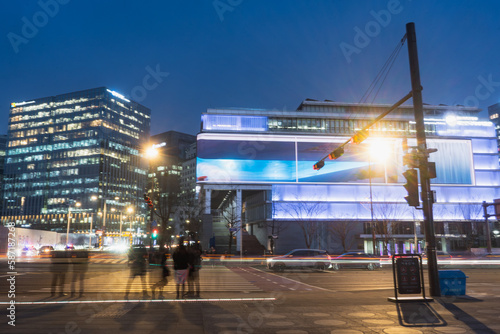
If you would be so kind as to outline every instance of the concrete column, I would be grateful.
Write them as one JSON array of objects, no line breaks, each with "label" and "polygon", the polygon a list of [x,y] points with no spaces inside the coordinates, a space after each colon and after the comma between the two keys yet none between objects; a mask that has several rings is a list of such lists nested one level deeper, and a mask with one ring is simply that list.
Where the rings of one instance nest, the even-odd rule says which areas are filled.
[{"label": "concrete column", "polygon": [[243,254],[243,231],[244,225],[241,218],[242,208],[242,194],[241,189],[237,189],[236,192],[235,199],[236,221],[236,225],[239,229],[239,232],[237,238],[237,250],[241,253],[239,254]]},{"label": "concrete column", "polygon": [[204,214],[211,214],[211,189],[205,189],[204,209],[204,211],[203,209]]}]

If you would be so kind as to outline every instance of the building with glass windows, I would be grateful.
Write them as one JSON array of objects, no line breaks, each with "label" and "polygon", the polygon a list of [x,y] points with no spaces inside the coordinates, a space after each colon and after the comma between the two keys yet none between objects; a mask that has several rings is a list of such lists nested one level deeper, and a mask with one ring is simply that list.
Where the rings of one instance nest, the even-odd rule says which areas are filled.
[{"label": "building with glass windows", "polygon": [[125,223],[128,229],[133,226],[135,232],[145,220],[135,215],[143,213],[143,194],[147,180],[147,162],[142,156],[142,151],[149,138],[150,124],[150,110],[118,93],[103,87],[75,92],[11,103],[8,131],[8,143],[5,165],[2,222],[15,222],[17,226],[66,232],[67,220],[71,218],[71,232],[89,232],[91,223],[94,230],[106,228],[108,235],[119,232]]},{"label": "building with glass windows", "polygon": [[196,136],[175,131],[168,131],[150,137],[150,144],[157,154],[149,159],[149,168],[147,193],[154,203],[155,209],[155,213],[153,217],[160,229],[160,238],[169,238],[173,235],[182,234],[184,222],[181,208],[187,205],[190,198],[183,193],[185,182],[183,176],[183,164],[188,158],[189,149],[192,144],[196,142]]},{"label": "building with glass windows", "polygon": [[[350,249],[362,249],[370,253],[414,252],[424,250],[423,211],[409,206],[404,198],[408,194],[404,188],[403,139],[407,140],[410,149],[416,145],[413,105],[402,105],[369,129],[369,137],[360,144],[347,144],[343,155],[335,160],[326,160],[323,169],[314,170],[313,165],[349,139],[376,117],[388,109],[390,105],[361,104],[326,101],[304,100],[296,110],[286,111],[251,109],[209,109],[201,115],[202,131],[197,137],[197,181],[202,190],[200,197],[204,202],[204,247],[215,246],[218,251],[228,250],[228,235],[233,235],[239,251],[251,252],[245,245],[255,245],[255,239],[266,249],[281,253],[297,248],[321,248],[337,254]],[[424,105],[427,146],[438,151],[430,154],[429,160],[436,163],[436,177],[431,182],[435,194],[434,215],[436,235],[439,251],[460,251],[486,245],[482,201],[491,202],[500,196],[500,171],[498,161],[495,128],[490,121],[478,119],[479,109],[465,106]]]}]

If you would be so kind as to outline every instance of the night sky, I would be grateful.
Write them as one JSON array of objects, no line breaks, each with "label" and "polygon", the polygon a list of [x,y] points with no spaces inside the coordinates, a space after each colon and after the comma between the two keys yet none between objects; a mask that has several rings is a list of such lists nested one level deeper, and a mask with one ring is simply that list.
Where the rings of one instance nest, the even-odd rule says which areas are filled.
[{"label": "night sky", "polygon": [[[486,108],[500,100],[500,1],[393,1],[332,1],[258,0],[152,1],[28,0],[22,1],[3,1],[0,17],[1,48],[0,133],[6,133],[10,103],[102,86],[112,89],[152,109],[151,135],[171,130],[195,134],[199,131],[201,113],[208,108],[236,107],[293,110],[306,98],[347,102],[358,102],[404,34],[406,23],[415,21],[424,103],[478,106],[484,110],[482,116],[487,117]],[[407,48],[406,43],[374,103],[394,103],[411,90]]]}]

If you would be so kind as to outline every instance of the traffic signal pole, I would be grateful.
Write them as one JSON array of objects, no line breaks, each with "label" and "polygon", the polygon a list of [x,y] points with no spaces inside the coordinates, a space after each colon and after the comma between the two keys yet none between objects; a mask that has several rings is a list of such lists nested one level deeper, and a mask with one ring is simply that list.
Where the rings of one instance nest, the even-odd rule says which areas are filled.
[{"label": "traffic signal pole", "polygon": [[426,145],[426,140],[423,111],[422,90],[420,79],[415,27],[414,23],[410,22],[406,26],[410,70],[416,129],[417,144],[419,156],[419,164],[422,202],[427,250],[429,287],[431,296],[437,297],[441,296],[437,263],[435,234],[434,230],[433,215],[433,197],[430,187],[430,180],[428,170],[428,153]]}]

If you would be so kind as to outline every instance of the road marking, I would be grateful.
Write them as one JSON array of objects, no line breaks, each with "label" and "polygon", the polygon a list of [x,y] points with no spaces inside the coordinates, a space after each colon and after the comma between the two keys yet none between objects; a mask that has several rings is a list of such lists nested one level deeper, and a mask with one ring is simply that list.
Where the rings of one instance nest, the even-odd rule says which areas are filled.
[{"label": "road marking", "polygon": [[[149,300],[139,299],[131,300],[133,299],[109,300],[97,300],[75,301],[71,300],[57,301],[44,301],[22,302],[16,301],[15,305],[36,305],[59,304],[83,304],[106,303],[163,303],[167,302],[172,303],[185,303],[208,302],[235,302],[240,301],[244,302],[251,301],[274,301],[277,299],[273,297],[263,297],[261,298],[219,298],[197,299],[155,299]],[[0,305],[10,305],[10,302],[0,302]]]},{"label": "road marking", "polygon": [[[336,291],[328,289],[315,286],[292,279],[271,273],[264,272],[264,271],[257,268],[252,268],[266,274],[273,275],[280,278],[281,279],[285,279],[299,284],[307,286],[314,289],[317,289],[330,292],[336,292]],[[296,290],[291,288],[290,288],[292,290]]]}]

